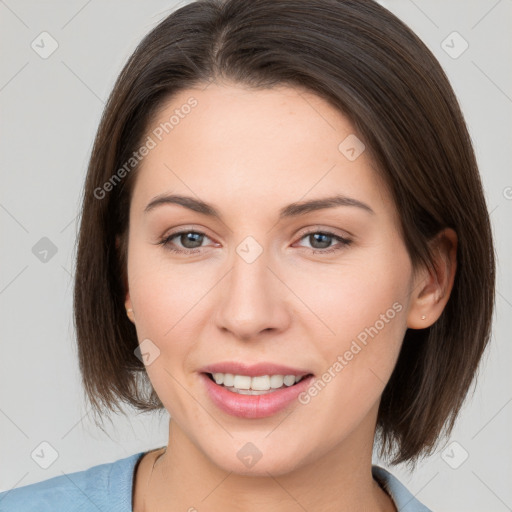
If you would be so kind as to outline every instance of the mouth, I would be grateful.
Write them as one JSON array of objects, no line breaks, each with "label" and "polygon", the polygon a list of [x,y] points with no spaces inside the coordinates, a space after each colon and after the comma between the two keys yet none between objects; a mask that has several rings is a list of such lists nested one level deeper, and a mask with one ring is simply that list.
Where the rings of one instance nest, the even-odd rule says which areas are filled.
[{"label": "mouth", "polygon": [[297,407],[302,403],[297,398],[312,384],[314,377],[312,373],[297,372],[293,375],[291,368],[271,366],[265,366],[267,370],[281,371],[286,370],[282,373],[274,373],[270,372],[265,374],[254,367],[245,371],[253,375],[249,375],[242,373],[225,373],[217,371],[203,371],[199,373],[204,386],[204,391],[211,402],[220,410],[229,415],[245,419],[256,419],[269,417],[281,412],[292,406]]},{"label": "mouth", "polygon": [[285,388],[290,388],[296,385],[304,379],[312,376],[312,374],[295,375],[291,374],[285,375],[278,374],[253,376],[217,372],[213,373],[205,372],[204,374],[214,383],[233,393],[256,396],[270,394]]}]

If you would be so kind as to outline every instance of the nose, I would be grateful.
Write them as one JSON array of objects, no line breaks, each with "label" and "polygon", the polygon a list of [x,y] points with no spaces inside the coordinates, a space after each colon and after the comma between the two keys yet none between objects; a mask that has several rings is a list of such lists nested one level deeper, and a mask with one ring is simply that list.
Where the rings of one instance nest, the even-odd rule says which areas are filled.
[{"label": "nose", "polygon": [[288,289],[271,266],[267,252],[263,251],[255,261],[248,262],[237,253],[234,254],[232,269],[222,281],[216,317],[218,328],[231,333],[234,338],[246,341],[260,339],[265,334],[282,332],[289,326],[291,318],[290,311],[290,293]]}]

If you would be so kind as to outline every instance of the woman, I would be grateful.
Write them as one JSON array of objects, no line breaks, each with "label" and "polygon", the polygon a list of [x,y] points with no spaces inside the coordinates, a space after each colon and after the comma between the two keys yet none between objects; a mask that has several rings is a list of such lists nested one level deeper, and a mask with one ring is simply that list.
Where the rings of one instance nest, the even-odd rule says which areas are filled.
[{"label": "woman", "polygon": [[143,411],[166,409],[170,415],[168,446],[8,492],[0,502],[2,510],[244,510],[327,510],[428,511],[391,473],[371,463],[374,445],[393,463],[417,463],[451,430],[489,339],[494,296],[494,255],[488,214],[468,131],[450,84],[431,52],[400,20],[371,0],[210,0],[193,2],[171,14],[143,39],[117,80],[98,130],[85,184],[77,259],[74,305],[80,363],[85,389],[96,412],[116,411],[123,401]]}]

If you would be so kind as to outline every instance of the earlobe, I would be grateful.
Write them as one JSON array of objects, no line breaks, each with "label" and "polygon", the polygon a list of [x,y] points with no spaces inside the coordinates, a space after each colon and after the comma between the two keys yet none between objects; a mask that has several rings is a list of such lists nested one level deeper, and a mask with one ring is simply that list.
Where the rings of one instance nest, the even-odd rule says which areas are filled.
[{"label": "earlobe", "polygon": [[436,322],[441,315],[449,299],[453,286],[457,264],[457,236],[454,230],[450,228],[444,228],[431,242],[433,269],[424,268],[422,273],[418,273],[418,278],[414,284],[406,327],[413,329],[422,329],[430,326]]},{"label": "earlobe", "polygon": [[125,303],[126,313],[128,317],[132,323],[136,323],[135,322],[134,312],[132,307],[131,302],[129,295],[129,293],[128,292],[126,298]]}]

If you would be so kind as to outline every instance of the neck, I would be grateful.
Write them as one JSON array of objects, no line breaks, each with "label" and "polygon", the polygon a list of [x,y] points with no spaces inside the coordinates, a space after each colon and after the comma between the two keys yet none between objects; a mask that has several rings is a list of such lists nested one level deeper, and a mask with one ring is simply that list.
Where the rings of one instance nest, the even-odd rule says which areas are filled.
[{"label": "neck", "polygon": [[145,464],[147,478],[138,479],[142,484],[137,485],[134,506],[134,512],[149,512],[186,510],[193,512],[206,508],[213,510],[255,512],[294,512],[298,510],[334,512],[361,510],[369,510],[377,512],[397,512],[393,502],[371,476],[371,461],[373,442],[373,434],[369,443],[363,429],[359,429],[353,436],[323,455],[284,474],[244,475],[224,470],[212,462],[186,435],[174,422],[170,421],[168,447],[153,454]]}]

